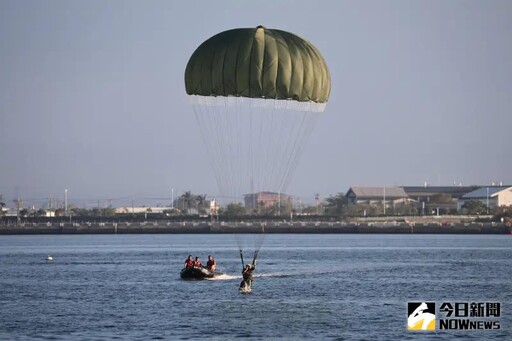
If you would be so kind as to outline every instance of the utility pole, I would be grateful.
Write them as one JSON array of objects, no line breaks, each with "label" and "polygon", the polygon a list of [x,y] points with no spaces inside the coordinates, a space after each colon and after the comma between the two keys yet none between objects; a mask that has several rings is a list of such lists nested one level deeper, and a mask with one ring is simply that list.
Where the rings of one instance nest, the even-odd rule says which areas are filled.
[{"label": "utility pole", "polygon": [[280,216],[281,209],[281,205],[280,194],[281,193],[279,190],[278,195],[278,216]]},{"label": "utility pole", "polygon": [[487,187],[486,190],[487,190],[486,203],[486,211],[488,215],[489,213],[489,187]]},{"label": "utility pole", "polygon": [[65,199],[64,206],[65,214],[67,217],[68,209],[68,205],[67,201],[68,189],[65,189]]},{"label": "utility pole", "polygon": [[387,188],[383,187],[383,214],[386,215],[386,189]]},{"label": "utility pole", "polygon": [[19,218],[19,213],[23,207],[23,201],[18,197],[16,201],[17,215]]}]

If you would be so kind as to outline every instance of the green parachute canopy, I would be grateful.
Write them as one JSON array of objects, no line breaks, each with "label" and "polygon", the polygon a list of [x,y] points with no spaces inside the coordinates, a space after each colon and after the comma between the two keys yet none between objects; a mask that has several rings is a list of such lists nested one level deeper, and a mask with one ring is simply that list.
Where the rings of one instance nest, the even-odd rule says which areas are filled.
[{"label": "green parachute canopy", "polygon": [[208,39],[197,48],[188,62],[185,73],[186,94],[204,96],[229,96],[283,100],[292,100],[303,102],[326,103],[330,94],[330,76],[326,63],[317,49],[309,42],[289,32],[259,26],[255,28],[244,28],[234,29],[222,32]]}]

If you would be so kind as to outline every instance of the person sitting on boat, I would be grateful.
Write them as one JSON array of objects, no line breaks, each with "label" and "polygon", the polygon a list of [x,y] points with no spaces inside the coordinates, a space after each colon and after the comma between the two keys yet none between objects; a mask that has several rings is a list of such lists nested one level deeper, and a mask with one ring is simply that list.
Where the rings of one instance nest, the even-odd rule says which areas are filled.
[{"label": "person sitting on boat", "polygon": [[202,265],[199,259],[199,257],[195,257],[195,260],[193,262],[193,266],[196,267],[202,267]]},{"label": "person sitting on boat", "polygon": [[193,267],[194,265],[194,261],[192,259],[192,255],[189,255],[185,261],[185,268]]},{"label": "person sitting on boat", "polygon": [[212,272],[215,272],[216,270],[216,263],[214,259],[210,254],[208,257],[207,265],[207,269]]},{"label": "person sitting on boat", "polygon": [[251,264],[246,264],[243,270],[242,271],[243,280],[241,283],[240,287],[243,287],[245,281],[247,283],[250,289],[251,287],[252,289],[253,276],[253,272],[255,269],[255,263]]}]

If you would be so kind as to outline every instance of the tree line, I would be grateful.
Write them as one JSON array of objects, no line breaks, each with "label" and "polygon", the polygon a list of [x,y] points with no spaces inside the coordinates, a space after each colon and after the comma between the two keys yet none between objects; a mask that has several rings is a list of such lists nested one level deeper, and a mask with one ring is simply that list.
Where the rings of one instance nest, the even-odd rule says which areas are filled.
[{"label": "tree line", "polygon": [[[404,216],[427,215],[434,214],[436,207],[443,207],[441,214],[478,215],[493,215],[493,220],[500,221],[502,217],[506,221],[512,221],[512,207],[490,207],[478,200],[465,202],[459,211],[447,208],[450,204],[454,206],[452,196],[445,194],[434,195],[423,210],[417,203],[406,202],[394,205],[387,204],[385,209],[383,204],[353,204],[349,203],[343,192],[330,196],[321,201],[319,199],[315,205],[294,205],[291,200],[284,200],[269,205],[262,202],[257,203],[256,208],[250,209],[246,208],[244,204],[235,202],[218,208],[212,212],[209,201],[206,194],[200,195],[195,194],[190,191],[186,191],[174,201],[172,207],[163,210],[162,217],[210,216],[223,217],[230,219],[238,217],[287,217],[291,218],[298,215],[304,216],[325,217],[342,220],[359,217]],[[112,217],[116,216],[116,209],[110,206],[106,207],[81,208],[69,203],[67,212],[61,207],[54,210],[54,216],[59,217],[69,216],[74,217]],[[36,209],[22,208],[22,202],[18,202],[17,217],[44,217],[48,214],[46,209]],[[5,201],[0,193],[0,216],[4,214]],[[146,218],[148,214],[155,215],[148,206],[147,212],[140,213]]]}]

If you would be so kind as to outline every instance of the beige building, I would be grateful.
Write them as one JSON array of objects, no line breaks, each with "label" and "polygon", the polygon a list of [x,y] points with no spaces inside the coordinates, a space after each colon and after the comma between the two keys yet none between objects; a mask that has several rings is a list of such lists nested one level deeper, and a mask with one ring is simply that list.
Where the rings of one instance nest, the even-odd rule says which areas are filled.
[{"label": "beige building", "polygon": [[368,204],[370,205],[387,203],[385,205],[393,204],[391,205],[408,202],[409,200],[408,196],[404,189],[400,187],[351,187],[347,192],[345,196],[350,204]]},{"label": "beige building", "polygon": [[244,195],[244,204],[246,208],[251,209],[256,209],[262,205],[267,208],[273,208],[276,204],[280,203],[282,204],[286,202],[291,202],[291,197],[285,194],[272,192],[258,192]]},{"label": "beige building", "polygon": [[486,187],[481,187],[459,198],[458,203],[458,210],[467,202],[472,201],[479,201],[486,205],[487,207],[491,208],[495,207],[512,206],[512,186],[488,186]]}]

